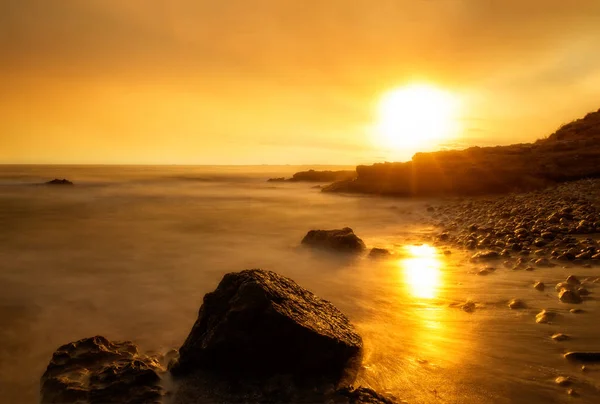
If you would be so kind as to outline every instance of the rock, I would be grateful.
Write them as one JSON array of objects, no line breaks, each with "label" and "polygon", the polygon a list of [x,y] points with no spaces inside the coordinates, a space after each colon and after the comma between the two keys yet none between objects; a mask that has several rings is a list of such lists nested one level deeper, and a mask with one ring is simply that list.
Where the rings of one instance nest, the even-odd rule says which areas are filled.
[{"label": "rock", "polygon": [[270,178],[266,181],[269,182],[285,182],[286,180],[286,178],[284,177],[278,177],[274,178]]},{"label": "rock", "polygon": [[489,260],[496,259],[500,258],[500,254],[498,252],[494,251],[486,251],[484,252],[479,252],[475,254],[470,258],[473,260]]},{"label": "rock", "polygon": [[452,254],[452,251],[450,250],[445,250],[444,249],[443,254],[447,256]]},{"label": "rock", "polygon": [[509,302],[508,307],[511,309],[521,309],[526,308],[526,305],[522,300],[518,299],[513,299]]},{"label": "rock", "polygon": [[70,181],[66,179],[54,179],[45,183],[47,185],[74,185],[73,182]]},{"label": "rock", "polygon": [[374,258],[383,258],[388,257],[392,254],[386,249],[380,248],[373,248],[370,250],[369,257]]},{"label": "rock", "polygon": [[463,311],[470,313],[474,312],[476,308],[476,306],[474,302],[472,301],[468,301],[466,302],[459,307],[461,307]]},{"label": "rock", "polygon": [[555,287],[555,291],[558,292],[562,291],[563,290],[574,290],[575,286],[571,284],[564,282],[559,282]]},{"label": "rock", "polygon": [[577,290],[577,293],[581,296],[586,296],[590,294],[590,293],[587,289],[583,287],[579,287]]},{"label": "rock", "polygon": [[206,294],[196,322],[186,340],[179,350],[180,354],[179,361],[171,363],[170,369],[175,376],[184,376],[198,370],[223,371],[232,377],[247,378],[265,378],[271,376],[289,374],[304,380],[327,380],[333,383],[354,379],[362,351],[362,339],[356,332],[346,316],[331,304],[298,285],[292,280],[272,272],[255,269],[226,274],[214,292]]},{"label": "rock", "polygon": [[577,351],[573,352],[568,352],[563,356],[568,360],[585,363],[595,363],[600,362],[600,352],[590,352]]},{"label": "rock", "polygon": [[[382,395],[369,388],[361,387],[354,389],[351,387],[347,387],[338,390],[335,394],[337,396],[343,397],[347,399],[349,404],[394,404],[393,400]],[[335,398],[333,401],[336,402]]]},{"label": "rock", "polygon": [[541,312],[536,315],[536,323],[545,324],[545,323],[549,323],[556,317],[556,313],[547,311],[548,310],[542,310]]},{"label": "rock", "polygon": [[574,314],[579,314],[584,312],[584,310],[577,308],[572,308],[574,309],[570,309],[570,312]]},{"label": "rock", "polygon": [[542,282],[537,282],[534,284],[534,288],[539,291],[544,291],[545,287],[545,284]]},{"label": "rock", "polygon": [[563,303],[574,304],[578,304],[582,302],[582,300],[580,296],[577,292],[571,290],[563,289],[559,292],[559,300]]},{"label": "rock", "polygon": [[164,392],[160,384],[162,369],[156,358],[141,355],[133,342],[112,342],[101,336],[84,339],[61,346],[57,349],[41,379],[41,403],[72,403],[79,402],[102,403],[160,403]]},{"label": "rock", "polygon": [[570,338],[569,336],[561,333],[557,333],[553,335],[552,336],[551,338],[556,341],[562,341],[569,340]]},{"label": "rock", "polygon": [[561,386],[568,386],[572,384],[572,382],[570,378],[565,376],[560,376],[555,379],[555,383]]},{"label": "rock", "polygon": [[553,267],[556,265],[552,263],[546,258],[540,258],[535,261],[536,266],[541,267]]},{"label": "rock", "polygon": [[570,388],[567,390],[567,394],[571,396],[578,396],[578,394],[574,389]]},{"label": "rock", "polygon": [[363,251],[366,247],[363,241],[357,236],[356,236],[351,228],[346,227],[342,229],[328,230],[310,230],[302,240],[302,244],[313,247],[317,247],[346,252],[358,252]]},{"label": "rock", "polygon": [[484,269],[479,270],[477,273],[477,275],[484,276],[490,274],[490,271],[489,270],[484,268]]},{"label": "rock", "polygon": [[567,283],[573,285],[577,285],[581,284],[580,280],[575,276],[573,275],[569,275],[566,280]]}]

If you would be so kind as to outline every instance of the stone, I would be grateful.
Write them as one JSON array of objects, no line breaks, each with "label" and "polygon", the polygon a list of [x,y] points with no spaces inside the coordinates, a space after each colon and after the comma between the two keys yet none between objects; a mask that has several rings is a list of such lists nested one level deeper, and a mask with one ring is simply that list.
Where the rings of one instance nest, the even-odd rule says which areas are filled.
[{"label": "stone", "polygon": [[571,311],[570,312],[574,314],[579,314],[584,312],[584,310],[582,309],[577,308],[573,308],[569,310]]},{"label": "stone", "polygon": [[534,284],[534,288],[539,291],[544,291],[545,289],[545,284],[542,282],[537,282]]},{"label": "stone", "polygon": [[70,181],[66,179],[61,179],[55,178],[57,179],[54,179],[45,183],[47,185],[74,185],[73,182]]},{"label": "stone", "polygon": [[490,271],[487,269],[486,268],[479,270],[477,273],[477,275],[484,276],[490,274]]},{"label": "stone", "polygon": [[206,294],[196,322],[186,340],[179,350],[179,360],[170,363],[170,369],[174,376],[184,376],[199,370],[221,371],[235,378],[266,378],[272,376],[289,374],[302,380],[327,380],[333,383],[352,381],[356,376],[362,353],[362,340],[347,317],[329,302],[321,299],[292,280],[270,271],[255,269],[225,275],[214,292]]},{"label": "stone", "polygon": [[573,351],[575,352],[569,352],[563,355],[568,360],[577,362],[588,363],[596,363],[600,362],[600,352]]},{"label": "stone", "polygon": [[57,349],[41,379],[41,403],[74,403],[78,402],[101,403],[161,403],[164,392],[160,385],[161,375],[164,370],[156,358],[141,355],[135,345],[129,341],[122,342],[110,341],[100,335],[65,344]]},{"label": "stone", "polygon": [[545,310],[542,310],[541,312],[536,315],[536,323],[543,324],[549,323],[556,317],[556,313]]},{"label": "stone", "polygon": [[391,256],[391,254],[388,249],[380,248],[372,248],[369,253],[369,257],[374,258],[385,258]]},{"label": "stone", "polygon": [[552,263],[545,257],[544,258],[540,258],[535,261],[535,265],[539,267],[553,267],[556,265]]},{"label": "stone", "polygon": [[474,312],[476,308],[476,304],[472,301],[468,301],[466,302],[459,307],[461,307],[463,311],[470,313]]},{"label": "stone", "polygon": [[501,256],[498,252],[494,251],[485,251],[483,252],[478,252],[471,257],[472,260],[490,260],[497,259]]},{"label": "stone", "polygon": [[566,280],[567,283],[573,285],[577,285],[581,284],[580,280],[575,276],[573,275],[569,275]]},{"label": "stone", "polygon": [[509,302],[508,307],[511,309],[521,309],[526,308],[526,305],[522,300],[518,299],[513,299]]},{"label": "stone", "polygon": [[345,252],[362,252],[366,247],[363,241],[357,236],[356,236],[351,228],[346,227],[342,229],[326,230],[310,230],[302,240],[302,244],[313,247],[317,247]]},{"label": "stone", "polygon": [[560,376],[555,379],[555,383],[561,386],[567,386],[571,385],[572,382],[570,378],[565,376]]},{"label": "stone", "polygon": [[577,293],[581,296],[586,296],[590,294],[590,293],[587,289],[583,287],[579,287],[577,290]]},{"label": "stone", "polygon": [[566,282],[559,282],[555,287],[555,291],[558,292],[562,291],[563,290],[574,290],[575,286]]},{"label": "stone", "polygon": [[556,341],[562,341],[569,340],[570,338],[568,335],[560,333],[553,334],[551,338]]},{"label": "stone", "polygon": [[[361,387],[354,389],[351,387],[346,387],[336,391],[336,396],[340,396],[346,398],[349,404],[395,404],[395,401],[387,397],[380,394],[369,388]],[[334,398],[333,402],[336,402]]]},{"label": "stone", "polygon": [[582,300],[580,296],[577,292],[571,290],[563,289],[559,292],[559,299],[562,303],[573,304],[578,304],[582,302]]}]

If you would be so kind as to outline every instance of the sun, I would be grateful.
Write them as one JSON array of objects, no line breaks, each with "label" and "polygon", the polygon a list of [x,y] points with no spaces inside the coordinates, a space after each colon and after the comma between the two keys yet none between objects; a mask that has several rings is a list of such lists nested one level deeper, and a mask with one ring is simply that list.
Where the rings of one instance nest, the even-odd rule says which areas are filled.
[{"label": "sun", "polygon": [[456,96],[449,92],[434,86],[425,84],[414,84],[391,90],[383,95],[377,107],[377,132],[380,138],[380,142],[387,148],[402,150],[407,149],[413,151],[435,147],[443,140],[448,140],[456,135],[458,128],[458,100]]}]

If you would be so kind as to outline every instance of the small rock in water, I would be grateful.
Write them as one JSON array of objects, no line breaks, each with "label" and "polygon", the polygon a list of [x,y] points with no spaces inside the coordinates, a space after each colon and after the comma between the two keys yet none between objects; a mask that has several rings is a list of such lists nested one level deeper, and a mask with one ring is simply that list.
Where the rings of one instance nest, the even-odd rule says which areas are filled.
[{"label": "small rock in water", "polygon": [[369,254],[369,257],[374,258],[383,258],[388,257],[392,254],[386,249],[382,248],[372,248]]},{"label": "small rock in water", "polygon": [[452,254],[451,250],[446,250],[442,253],[444,253],[444,255],[450,255]]},{"label": "small rock in water", "polygon": [[563,303],[574,304],[578,304],[582,302],[582,300],[578,293],[574,291],[564,289],[559,292],[559,300]]},{"label": "small rock in water", "polygon": [[573,275],[569,275],[566,280],[566,282],[573,285],[577,285],[581,284],[580,280],[575,276]]},{"label": "small rock in water", "polygon": [[474,302],[470,301],[467,301],[461,306],[462,310],[466,312],[471,313],[475,310],[476,306]]},{"label": "small rock in water", "polygon": [[576,396],[578,395],[576,391],[574,389],[570,388],[567,390],[567,394],[571,396]]},{"label": "small rock in water", "polygon": [[574,309],[570,309],[570,312],[574,314],[576,314],[583,313],[584,311],[583,309],[577,308],[572,308]]},{"label": "small rock in water", "polygon": [[509,302],[508,307],[511,309],[522,309],[526,307],[525,303],[522,300],[518,299],[513,299]]},{"label": "small rock in water", "polygon": [[546,258],[540,258],[535,261],[536,266],[541,267],[553,267],[556,265],[552,263]]},{"label": "small rock in water", "polygon": [[484,276],[489,274],[491,272],[487,269],[482,269],[476,273],[478,274],[476,275]]},{"label": "small rock in water", "polygon": [[563,290],[573,290],[574,288],[575,287],[571,284],[564,282],[559,282],[555,287],[555,291],[558,292],[562,291]]},{"label": "small rock in water", "polygon": [[534,288],[539,291],[544,291],[545,287],[545,284],[542,282],[537,282],[534,284]]},{"label": "small rock in water", "polygon": [[556,313],[547,311],[548,310],[542,310],[541,312],[536,315],[536,323],[542,324],[549,323],[556,317]]},{"label": "small rock in water", "polygon": [[529,266],[524,269],[527,271],[534,271],[535,269],[534,267],[530,266]]},{"label": "small rock in water", "polygon": [[560,376],[555,379],[555,383],[561,386],[567,386],[572,384],[572,382],[570,378],[565,376]]},{"label": "small rock in water", "polygon": [[559,333],[552,335],[552,337],[551,338],[556,341],[562,341],[569,340],[570,338],[570,336],[560,333]]}]

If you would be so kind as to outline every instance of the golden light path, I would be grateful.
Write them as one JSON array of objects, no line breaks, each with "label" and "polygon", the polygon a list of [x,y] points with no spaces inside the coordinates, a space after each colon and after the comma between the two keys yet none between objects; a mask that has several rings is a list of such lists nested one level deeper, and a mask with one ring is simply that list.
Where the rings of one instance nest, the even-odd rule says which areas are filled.
[{"label": "golden light path", "polygon": [[377,125],[376,130],[383,146],[390,149],[416,151],[422,148],[435,148],[440,141],[448,140],[458,135],[460,127],[458,117],[460,104],[457,96],[449,92],[435,86],[427,84],[412,84],[385,92],[378,105],[377,112]]},{"label": "golden light path", "polygon": [[441,271],[442,263],[437,256],[437,250],[433,247],[425,244],[418,246],[414,245],[405,247],[408,256],[400,260],[398,263],[403,273],[405,282],[407,286],[409,293],[418,298],[428,299],[432,299],[436,297],[442,282],[442,273]]}]

